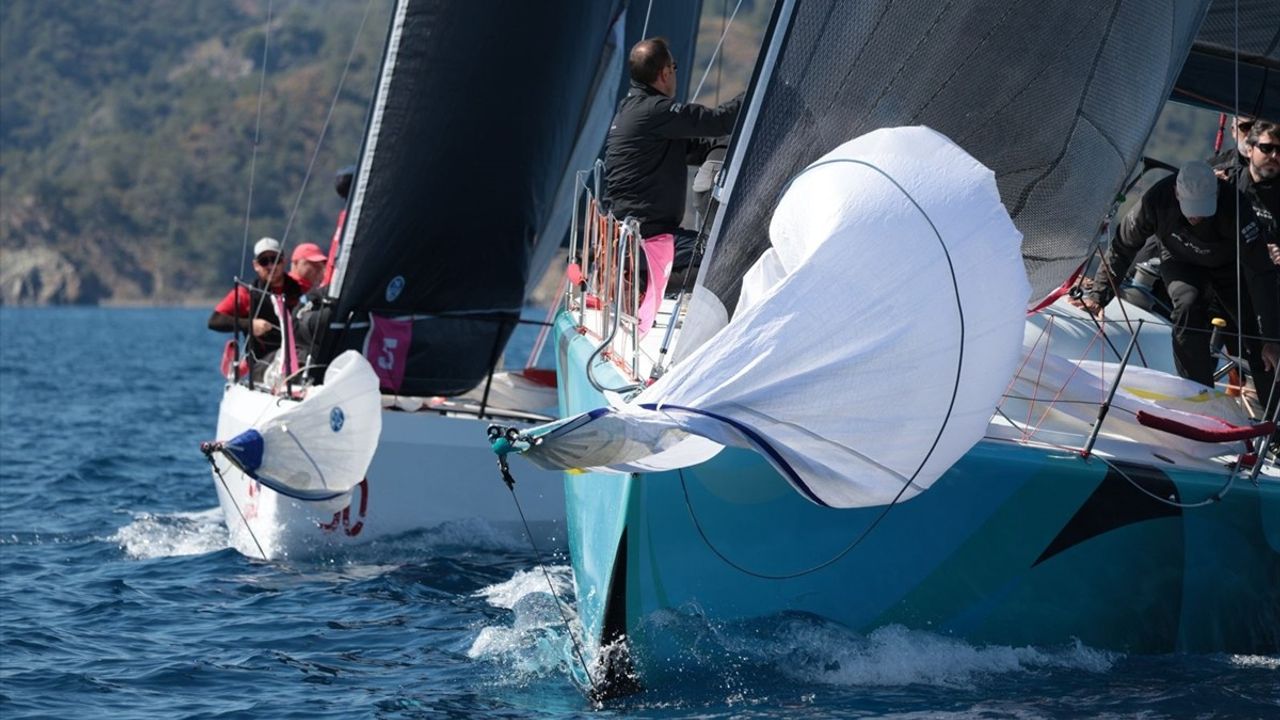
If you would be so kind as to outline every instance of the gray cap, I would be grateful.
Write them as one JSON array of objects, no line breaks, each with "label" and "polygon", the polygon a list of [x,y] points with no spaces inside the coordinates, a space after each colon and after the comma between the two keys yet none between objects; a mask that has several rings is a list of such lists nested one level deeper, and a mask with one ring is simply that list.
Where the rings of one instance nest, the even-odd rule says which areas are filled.
[{"label": "gray cap", "polygon": [[1216,211],[1218,187],[1218,180],[1209,164],[1203,161],[1197,160],[1185,163],[1178,172],[1176,182],[1176,192],[1182,214],[1186,217],[1209,217],[1214,215]]}]

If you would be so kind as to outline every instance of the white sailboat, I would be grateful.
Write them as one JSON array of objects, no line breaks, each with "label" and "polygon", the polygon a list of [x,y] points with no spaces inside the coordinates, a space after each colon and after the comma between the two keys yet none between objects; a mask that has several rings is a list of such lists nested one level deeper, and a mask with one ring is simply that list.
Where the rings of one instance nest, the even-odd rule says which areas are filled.
[{"label": "white sailboat", "polygon": [[[553,373],[498,371],[498,360],[520,318],[532,275],[546,267],[570,222],[577,172],[592,165],[601,147],[623,72],[622,57],[628,39],[638,39],[647,9],[620,1],[506,5],[499,23],[479,4],[423,0],[396,1],[382,66],[352,191],[340,251],[308,366],[270,387],[237,375],[233,364],[220,408],[216,438],[224,442],[294,411],[320,388],[325,368],[348,351],[365,356],[377,378],[381,429],[366,474],[342,493],[318,499],[288,484],[256,478],[222,449],[212,452],[214,481],[234,546],[245,555],[272,559],[328,551],[403,532],[478,521],[516,543],[529,531],[541,548],[565,547],[563,482],[559,473],[529,474],[516,489],[523,519],[503,484],[495,480],[483,430],[490,423],[528,427],[552,417],[557,399]],[[686,37],[694,31],[700,3],[669,4],[653,14],[653,28]],[[331,441],[323,432],[300,443]]]}]

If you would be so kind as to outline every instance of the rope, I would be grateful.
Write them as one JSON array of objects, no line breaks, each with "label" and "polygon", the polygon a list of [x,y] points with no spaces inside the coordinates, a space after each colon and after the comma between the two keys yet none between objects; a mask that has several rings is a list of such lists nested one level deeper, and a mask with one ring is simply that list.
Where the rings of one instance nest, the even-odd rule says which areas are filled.
[{"label": "rope", "polygon": [[[1191,503],[1185,503],[1168,499],[1155,494],[1148,490],[1109,460],[1098,455],[1093,455],[1103,461],[1108,467],[1116,472],[1138,490],[1152,499],[1172,507],[1183,509],[1193,509],[1207,506],[1219,502],[1229,491],[1235,478],[1235,470],[1229,473],[1226,482],[1214,493],[1205,499]],[[1255,462],[1262,462],[1260,456]]]},{"label": "rope", "polygon": [[[693,94],[690,99],[691,103],[696,101],[710,72],[712,65],[715,63],[728,32],[738,11],[742,4],[742,0],[738,0],[732,13],[724,24],[722,33],[715,47],[702,76]],[[719,87],[717,87],[717,94],[719,91]]]},{"label": "rope", "polygon": [[[286,224],[285,230],[280,240],[281,249],[270,269],[271,274],[284,262],[284,254],[288,244],[288,237],[299,209],[301,200],[313,171],[321,147],[357,49],[360,38],[374,0],[369,0],[353,40],[352,45],[325,118],[293,206]],[[264,285],[264,290],[258,301],[257,307],[251,309],[250,319],[257,318],[268,296],[272,294],[269,285]],[[246,248],[242,248],[242,276],[243,272],[244,256],[247,250],[249,216],[246,210],[245,242]],[[266,57],[264,48],[263,77],[265,82]],[[261,90],[260,88],[259,105],[259,122],[261,111]],[[283,318],[277,318],[283,325]],[[255,156],[257,147],[255,138]]]},{"label": "rope", "polygon": [[[1242,309],[1243,284],[1242,269],[1242,254],[1240,244],[1241,194],[1238,190],[1238,183],[1232,183],[1235,203],[1234,243],[1236,254],[1236,321],[1237,349],[1241,356],[1245,354],[1243,331],[1245,320]],[[1239,118],[1239,33],[1238,0],[1233,3],[1234,46],[1233,51],[1233,70],[1234,90],[1233,101],[1236,124]],[[1249,172],[1247,167],[1240,172]],[[1260,323],[1258,329],[1261,330]]]},{"label": "rope", "polygon": [[647,30],[653,5],[653,0],[649,0],[648,5],[646,9],[646,13],[641,35],[642,40],[647,38]]},{"label": "rope", "polygon": [[517,496],[514,489],[514,481],[505,467],[505,456],[502,456],[503,476],[521,520],[537,563],[547,581],[549,589],[554,599],[565,629],[571,641],[575,655],[579,662],[590,686],[593,696],[597,696],[599,691],[587,664],[576,634],[574,633],[564,607],[564,603],[560,597],[545,565]]},{"label": "rope", "polygon": [[222,474],[220,469],[214,459],[210,451],[206,456],[232,504],[262,557],[264,561],[268,560],[267,556],[251,527],[247,519],[236,501],[235,496]]},{"label": "rope", "polygon": [[686,505],[695,528],[706,547],[724,563],[734,569],[749,576],[766,580],[787,580],[797,578],[820,570],[837,562],[859,545],[883,520],[891,509],[897,504],[907,489],[913,485],[913,481],[905,483],[888,505],[847,545],[836,554],[828,559],[805,569],[785,574],[772,574],[756,572],[740,565],[723,554],[707,536],[692,506],[684,474],[682,468],[678,470]]},{"label": "rope", "polygon": [[755,572],[739,565],[720,552],[706,535],[697,519],[688,496],[688,491],[682,468],[679,473],[687,507],[696,528],[705,545],[726,564],[745,574],[762,579],[779,580],[795,578],[820,570],[838,561],[859,545],[881,523],[888,513],[900,500],[908,488],[914,485],[917,477],[927,464],[948,426],[958,393],[964,361],[965,335],[965,321],[963,309],[960,299],[955,269],[947,246],[928,214],[902,186],[883,170],[872,164],[857,160],[837,159],[814,163],[790,179],[779,194],[780,197],[800,176],[817,167],[833,164],[850,164],[865,167],[878,173],[891,183],[913,204],[933,230],[950,270],[960,327],[956,377],[946,415],[933,441],[921,462],[884,509],[845,547],[827,560],[800,571],[775,575]]},{"label": "rope", "polygon": [[245,258],[248,251],[252,202],[256,171],[256,162],[260,141],[260,133],[263,99],[265,92],[265,80],[268,55],[273,2],[269,0],[267,14],[264,29],[264,45],[261,66],[260,79],[253,144],[251,153],[250,174],[245,216],[239,277],[245,277]]},{"label": "rope", "polygon": [[287,241],[305,191],[309,182],[325,136],[355,56],[363,30],[369,15],[374,0],[369,0],[359,25],[354,36],[348,56],[327,112],[294,204],[281,239],[282,248],[288,246]]}]

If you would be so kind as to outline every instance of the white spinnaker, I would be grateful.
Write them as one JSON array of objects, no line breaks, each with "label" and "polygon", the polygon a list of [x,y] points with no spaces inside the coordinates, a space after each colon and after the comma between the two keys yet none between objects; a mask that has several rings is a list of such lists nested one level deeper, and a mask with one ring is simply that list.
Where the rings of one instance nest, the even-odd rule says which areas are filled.
[{"label": "white spinnaker", "polygon": [[744,279],[743,301],[732,321],[624,408],[600,410],[547,427],[526,455],[543,466],[623,470],[666,469],[693,464],[714,454],[717,444],[756,448],[811,501],[835,507],[869,506],[912,497],[927,488],[982,437],[997,403],[1018,365],[1029,289],[1020,252],[1021,237],[1001,203],[993,174],[943,135],[922,126],[875,131],[840,146],[802,172],[783,193],[769,229],[773,248]]},{"label": "white spinnaker", "polygon": [[[227,443],[229,451],[260,481],[284,494],[305,499],[322,499],[346,492],[363,480],[376,450],[381,430],[381,399],[378,378],[367,361],[357,351],[347,351],[335,358],[328,368],[322,385],[312,390],[303,401]],[[251,442],[254,432],[261,437],[261,456],[255,468],[252,461],[245,463],[243,448]]]}]

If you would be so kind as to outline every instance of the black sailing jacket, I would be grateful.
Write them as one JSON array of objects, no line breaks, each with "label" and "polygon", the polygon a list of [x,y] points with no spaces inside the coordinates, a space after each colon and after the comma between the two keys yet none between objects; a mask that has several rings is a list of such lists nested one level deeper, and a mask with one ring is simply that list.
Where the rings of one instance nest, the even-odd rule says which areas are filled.
[{"label": "black sailing jacket", "polygon": [[[1239,240],[1241,274],[1259,316],[1262,333],[1270,338],[1280,335],[1280,298],[1277,294],[1277,268],[1267,254],[1266,245],[1270,240],[1269,230],[1254,213],[1253,208],[1231,182],[1219,180],[1215,216],[1193,227],[1182,215],[1175,191],[1176,174],[1156,182],[1124,217],[1106,254],[1105,261],[1095,275],[1093,292],[1104,306],[1111,297],[1112,277],[1125,278],[1138,252],[1152,235],[1160,242],[1160,257],[1210,269],[1224,268],[1236,262],[1237,236]],[[1239,214],[1239,230],[1237,234],[1237,210]],[[1237,209],[1237,198],[1244,200]]]},{"label": "black sailing jacket", "polygon": [[688,165],[699,165],[712,148],[725,143],[714,139],[732,132],[742,103],[742,94],[715,108],[677,102],[645,84],[632,81],[629,93],[620,103],[607,137],[605,160],[607,189],[606,197],[612,211],[620,220],[632,215],[640,220],[642,236],[649,237],[677,229],[684,215]]}]

